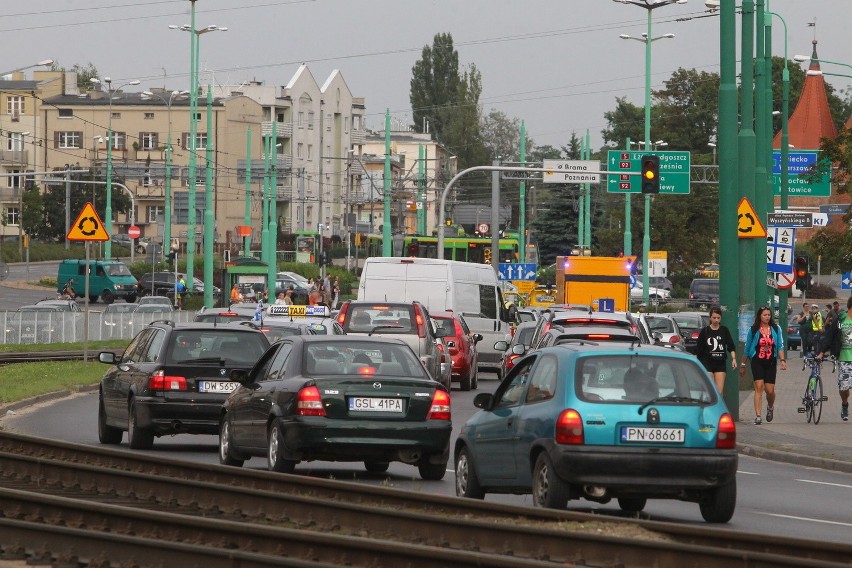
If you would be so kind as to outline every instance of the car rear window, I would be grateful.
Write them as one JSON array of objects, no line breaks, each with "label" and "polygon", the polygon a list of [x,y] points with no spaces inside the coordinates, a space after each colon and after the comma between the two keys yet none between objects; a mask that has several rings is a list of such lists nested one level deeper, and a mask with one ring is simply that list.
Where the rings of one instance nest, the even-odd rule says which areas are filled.
[{"label": "car rear window", "polygon": [[196,322],[215,323],[227,323],[237,321],[248,321],[253,319],[253,316],[245,314],[240,314],[233,312],[221,312],[219,313],[199,313],[194,318]]},{"label": "car rear window", "polygon": [[414,321],[414,312],[413,305],[371,304],[350,306],[345,323],[345,330],[356,332],[369,332],[381,326],[377,333],[401,333],[405,334],[418,333]]},{"label": "car rear window", "polygon": [[448,332],[448,337],[452,337],[455,336],[455,327],[454,320],[447,318],[438,318],[433,318],[436,330],[440,329],[444,330]]},{"label": "car rear window", "polygon": [[659,331],[665,333],[674,333],[674,325],[671,319],[660,317],[647,317],[646,319],[648,322],[651,331]]},{"label": "car rear window", "polygon": [[169,339],[172,344],[167,359],[167,363],[182,364],[219,363],[223,360],[229,364],[251,366],[261,357],[268,347],[269,343],[263,334],[257,333],[235,332],[226,328],[203,330],[184,330],[173,333]]},{"label": "car rear window", "polygon": [[529,345],[535,331],[535,327],[526,327],[520,329],[516,331],[516,344]]},{"label": "car rear window", "polygon": [[582,357],[577,363],[575,378],[575,390],[583,400],[594,403],[624,402],[628,403],[647,402],[660,397],[680,397],[677,401],[662,401],[661,404],[681,404],[685,405],[708,404],[716,400],[715,390],[703,368],[695,361],[663,356],[610,355]]},{"label": "car rear window", "polygon": [[395,377],[426,378],[423,366],[407,346],[399,344],[377,344],[369,341],[359,342],[336,342],[306,343],[303,357],[304,365],[303,373],[307,376],[356,375],[369,379],[380,377]]},{"label": "car rear window", "polygon": [[574,325],[614,326],[629,329],[633,327],[630,321],[620,319],[610,318],[602,318],[583,316],[579,316],[555,315],[552,321],[552,325],[559,325],[565,327],[569,327]]},{"label": "car rear window", "polygon": [[693,292],[697,293],[714,295],[719,293],[719,285],[718,281],[693,281]]},{"label": "car rear window", "polygon": [[675,315],[671,317],[677,323],[679,327],[686,329],[698,329],[707,325],[701,317],[689,316],[679,316]]}]

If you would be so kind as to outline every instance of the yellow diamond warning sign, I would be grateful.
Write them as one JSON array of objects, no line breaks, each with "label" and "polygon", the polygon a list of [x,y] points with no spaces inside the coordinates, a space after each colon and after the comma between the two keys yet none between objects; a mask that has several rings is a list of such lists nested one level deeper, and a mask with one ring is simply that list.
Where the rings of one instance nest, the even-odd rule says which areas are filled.
[{"label": "yellow diamond warning sign", "polygon": [[743,197],[739,203],[737,210],[738,224],[737,229],[739,238],[766,238],[767,234],[766,230],[755,210],[747,198]]},{"label": "yellow diamond warning sign", "polygon": [[109,240],[109,236],[103,226],[102,222],[91,203],[86,203],[82,211],[72,225],[67,235],[67,240],[86,241],[105,241]]}]

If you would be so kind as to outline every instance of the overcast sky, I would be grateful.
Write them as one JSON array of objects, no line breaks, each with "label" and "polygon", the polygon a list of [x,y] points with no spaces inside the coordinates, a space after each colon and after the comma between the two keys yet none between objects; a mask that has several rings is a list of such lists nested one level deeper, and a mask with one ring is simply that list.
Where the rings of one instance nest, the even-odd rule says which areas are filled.
[{"label": "overcast sky", "polygon": [[[619,33],[639,37],[646,29],[646,10],[605,0],[197,0],[195,21],[198,28],[213,24],[230,28],[227,32],[201,35],[201,54],[202,80],[234,85],[254,79],[279,86],[286,84],[303,61],[321,85],[333,69],[339,69],[354,95],[366,97],[369,128],[383,128],[385,108],[390,110],[396,124],[410,125],[409,83],[412,66],[436,33],[451,32],[463,66],[474,62],[482,73],[483,93],[480,101],[485,112],[496,109],[525,121],[529,136],[538,144],[564,145],[573,131],[582,136],[589,129],[594,148],[602,144],[603,113],[614,108],[616,97],[622,96],[640,106],[644,99],[644,46],[640,42],[620,40]],[[188,88],[189,35],[168,29],[169,24],[189,24],[189,0],[40,0],[8,6],[0,21],[4,58],[3,69],[13,69],[50,57],[66,67],[91,63],[115,85],[137,78],[143,82],[138,89],[160,86],[181,89]],[[705,16],[703,0],[689,0],[688,4],[665,6],[654,10],[653,37],[673,32],[677,38],[653,42],[652,86],[657,87],[679,67],[718,72],[719,18]],[[852,64],[852,0],[770,0],[771,8],[785,18],[789,29],[788,54],[811,54],[811,42],[816,36],[820,58]],[[774,51],[782,56],[784,47],[783,27],[775,17]],[[850,68],[823,64],[823,70],[852,75]],[[826,77],[836,87],[849,87],[852,79]]]}]

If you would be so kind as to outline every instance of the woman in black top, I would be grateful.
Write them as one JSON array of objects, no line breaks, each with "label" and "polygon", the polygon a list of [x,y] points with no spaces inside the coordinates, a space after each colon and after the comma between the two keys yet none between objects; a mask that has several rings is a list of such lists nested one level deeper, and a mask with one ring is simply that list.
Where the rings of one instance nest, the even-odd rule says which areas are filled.
[{"label": "woman in black top", "polygon": [[728,352],[731,357],[731,366],[732,370],[737,370],[736,351],[736,346],[727,327],[721,325],[722,312],[720,308],[713,306],[709,312],[710,324],[700,331],[697,341],[697,357],[712,376],[719,392],[722,393],[726,376],[725,364]]}]

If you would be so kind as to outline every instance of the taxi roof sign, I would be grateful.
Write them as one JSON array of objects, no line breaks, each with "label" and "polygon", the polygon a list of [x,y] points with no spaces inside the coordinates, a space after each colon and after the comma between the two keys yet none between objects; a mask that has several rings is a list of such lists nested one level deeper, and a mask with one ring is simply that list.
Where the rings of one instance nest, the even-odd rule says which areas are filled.
[{"label": "taxi roof sign", "polygon": [[[282,316],[287,317],[291,315],[291,308],[299,312],[298,316],[311,317],[329,317],[330,313],[330,309],[326,305],[303,306],[296,306],[284,304],[272,304],[267,307],[267,316]],[[298,315],[294,313],[293,315]]]},{"label": "taxi roof sign", "polygon": [[94,208],[91,202],[88,202],[75,220],[66,236],[67,240],[86,241],[108,241],[110,237],[106,231],[100,218]]}]

